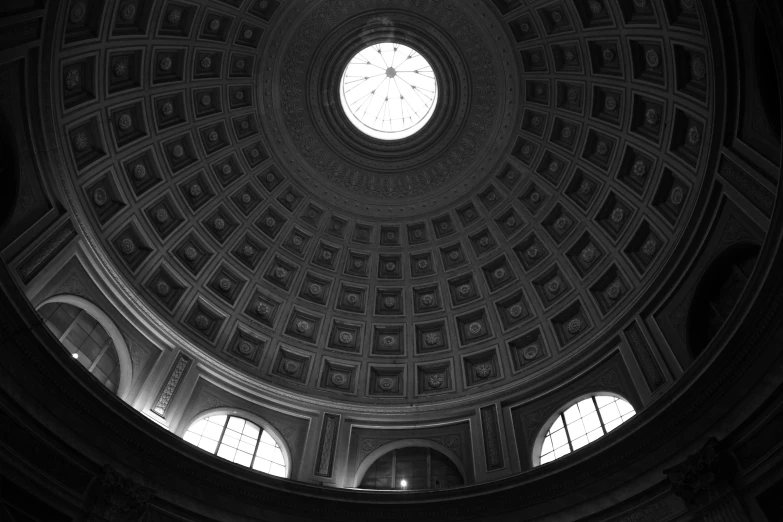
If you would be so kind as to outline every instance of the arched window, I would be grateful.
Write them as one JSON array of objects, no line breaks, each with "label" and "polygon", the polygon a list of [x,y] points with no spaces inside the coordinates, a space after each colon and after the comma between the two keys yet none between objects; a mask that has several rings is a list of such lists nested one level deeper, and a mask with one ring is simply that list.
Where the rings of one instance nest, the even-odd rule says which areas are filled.
[{"label": "arched window", "polygon": [[557,414],[549,426],[544,428],[546,432],[540,445],[537,443],[534,450],[534,465],[544,464],[566,455],[592,442],[601,437],[635,415],[635,410],[628,402],[616,396],[604,395],[592,395],[579,401]]},{"label": "arched window", "polygon": [[394,489],[409,490],[445,489],[464,485],[464,477],[452,460],[440,452],[430,447],[406,447],[390,451],[377,458],[367,469],[358,488],[389,490]]},{"label": "arched window", "polygon": [[91,374],[113,392],[117,392],[120,384],[121,372],[119,357],[112,338],[104,327],[91,315],[86,310],[64,302],[50,302],[40,307],[39,312],[48,328],[60,341],[76,360],[89,370]]},{"label": "arched window", "polygon": [[286,461],[280,445],[270,433],[249,420],[235,416],[220,414],[203,418],[193,423],[185,433],[184,439],[204,450],[230,461],[274,476],[287,477],[287,470]]}]

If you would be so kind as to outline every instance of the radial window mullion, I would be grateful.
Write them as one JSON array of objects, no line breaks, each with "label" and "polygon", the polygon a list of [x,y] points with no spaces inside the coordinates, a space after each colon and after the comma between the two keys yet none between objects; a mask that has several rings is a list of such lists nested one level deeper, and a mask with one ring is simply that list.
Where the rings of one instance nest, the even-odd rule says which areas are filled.
[{"label": "radial window mullion", "polygon": [[257,441],[256,442],[253,454],[253,457],[251,461],[250,468],[253,469],[256,459],[258,456],[258,451],[264,431],[264,430],[259,427],[260,429]]},{"label": "radial window mullion", "polygon": [[89,371],[92,372],[95,367],[104,355],[108,349],[112,342],[112,338],[109,338],[89,368]]},{"label": "radial window mullion", "polygon": [[392,455],[392,489],[396,489],[396,472],[397,462],[396,458],[397,454],[397,450],[394,450],[394,451]]},{"label": "radial window mullion", "polygon": [[601,427],[604,435],[608,434],[601,414],[600,408],[599,408],[594,394],[593,396],[591,396],[592,401],[596,409]]},{"label": "radial window mullion", "polygon": [[[73,319],[72,321],[59,337],[59,341],[62,343],[67,337],[68,335],[77,323],[82,314],[86,313],[84,309],[80,309],[77,315]],[[78,353],[78,347],[77,350]]]},{"label": "radial window mullion", "polygon": [[223,426],[221,434],[217,444],[216,449],[214,453],[216,456],[220,449],[220,448],[223,443],[223,439],[231,416],[227,416]]},{"label": "radial window mullion", "polygon": [[572,443],[570,434],[568,429],[568,425],[566,421],[563,411],[560,415],[561,417],[561,421],[563,424],[569,447],[570,452],[574,451]]}]

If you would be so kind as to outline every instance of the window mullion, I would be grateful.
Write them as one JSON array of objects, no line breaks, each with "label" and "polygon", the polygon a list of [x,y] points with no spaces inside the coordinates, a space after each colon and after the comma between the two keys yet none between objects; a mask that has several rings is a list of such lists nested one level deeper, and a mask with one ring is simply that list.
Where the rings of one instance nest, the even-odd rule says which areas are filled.
[{"label": "window mullion", "polygon": [[250,467],[252,468],[255,462],[255,458],[256,458],[259,445],[261,441],[261,438],[263,434],[263,430],[264,429],[259,426],[260,432],[259,430],[259,435],[257,440],[255,446],[251,461]]},{"label": "window mullion", "polygon": [[392,489],[396,489],[396,450],[393,451],[392,460]]},{"label": "window mullion", "polygon": [[[78,321],[79,317],[84,313],[87,313],[82,309],[80,309],[79,312],[62,334],[60,335],[59,340],[62,343]],[[78,351],[80,347],[77,347],[77,353]]]},{"label": "window mullion", "polygon": [[227,415],[218,443],[215,453],[216,455],[219,450],[223,440],[227,426],[231,417]]},{"label": "window mullion", "polygon": [[597,412],[602,429],[604,435],[608,434],[607,433],[603,419],[599,408],[596,401],[595,396],[591,396],[591,398],[593,402]]},{"label": "window mullion", "polygon": [[573,452],[573,448],[568,427],[566,423],[566,420],[562,411],[560,415],[561,417],[561,421],[563,422],[564,430],[566,434],[570,451]]},{"label": "window mullion", "polygon": [[95,367],[100,360],[104,355],[111,344],[112,343],[112,339],[110,337],[109,339],[105,344],[99,353],[95,360],[94,360],[89,368],[89,371],[92,372]]}]

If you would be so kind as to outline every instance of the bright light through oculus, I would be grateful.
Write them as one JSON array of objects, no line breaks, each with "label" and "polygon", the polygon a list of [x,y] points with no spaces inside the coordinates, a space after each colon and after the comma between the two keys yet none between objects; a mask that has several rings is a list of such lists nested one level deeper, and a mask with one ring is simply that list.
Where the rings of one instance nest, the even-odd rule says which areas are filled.
[{"label": "bright light through oculus", "polygon": [[438,87],[433,69],[423,56],[411,48],[401,44],[386,42],[367,47],[352,58],[346,68],[341,81],[341,100],[344,111],[355,126],[367,135],[384,140],[398,140],[412,135],[422,128],[430,119],[438,98]]}]

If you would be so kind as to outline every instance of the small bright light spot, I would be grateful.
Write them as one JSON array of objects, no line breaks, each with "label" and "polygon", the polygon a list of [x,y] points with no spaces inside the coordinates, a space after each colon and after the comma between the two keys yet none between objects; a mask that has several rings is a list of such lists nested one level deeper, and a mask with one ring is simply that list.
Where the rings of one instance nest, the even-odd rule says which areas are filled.
[{"label": "small bright light spot", "polygon": [[401,483],[401,486],[404,490],[407,486],[407,481],[404,479],[402,479],[400,485]]},{"label": "small bright light spot", "polygon": [[73,353],[72,356],[74,359],[78,359],[79,356],[78,353]]}]

